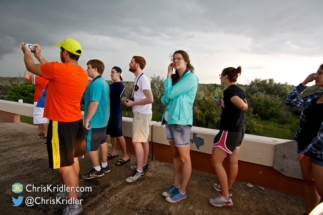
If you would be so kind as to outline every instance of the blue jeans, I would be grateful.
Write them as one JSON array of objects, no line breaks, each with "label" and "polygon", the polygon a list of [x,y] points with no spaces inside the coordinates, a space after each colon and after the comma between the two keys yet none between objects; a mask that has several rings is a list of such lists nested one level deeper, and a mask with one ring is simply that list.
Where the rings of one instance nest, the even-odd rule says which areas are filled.
[{"label": "blue jeans", "polygon": [[191,126],[186,125],[182,125],[170,124],[171,125],[166,124],[166,134],[168,141],[172,141],[176,147],[184,147],[189,145],[190,143],[190,136]]}]

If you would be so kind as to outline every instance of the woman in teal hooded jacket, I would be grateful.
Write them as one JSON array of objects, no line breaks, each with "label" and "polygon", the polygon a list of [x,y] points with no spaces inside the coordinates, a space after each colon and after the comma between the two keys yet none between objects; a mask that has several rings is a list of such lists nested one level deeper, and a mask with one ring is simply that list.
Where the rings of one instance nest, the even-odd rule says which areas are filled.
[{"label": "woman in teal hooded jacket", "polygon": [[[167,106],[162,119],[163,124],[166,124],[166,134],[172,150],[173,155],[174,177],[174,183],[164,192],[162,194],[169,203],[174,203],[186,198],[186,188],[189,181],[192,169],[190,155],[190,131],[193,124],[193,107],[198,85],[198,77],[193,72],[194,68],[191,64],[188,54],[185,51],[179,50],[173,54],[172,62],[168,67],[168,71],[167,78],[164,82],[164,93],[161,100],[163,104]],[[173,74],[173,69],[175,69],[175,74]]]}]

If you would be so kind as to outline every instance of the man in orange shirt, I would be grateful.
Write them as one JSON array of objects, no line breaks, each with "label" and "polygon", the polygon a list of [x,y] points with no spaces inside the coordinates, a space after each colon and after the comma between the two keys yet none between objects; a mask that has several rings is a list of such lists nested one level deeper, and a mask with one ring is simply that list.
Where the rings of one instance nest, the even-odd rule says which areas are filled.
[{"label": "man in orange shirt", "polygon": [[47,145],[49,161],[49,166],[54,169],[58,169],[63,181],[67,188],[67,196],[69,203],[63,214],[80,214],[83,212],[82,201],[77,198],[82,194],[78,191],[79,182],[78,177],[80,169],[78,159],[75,155],[76,145],[80,143],[84,139],[82,117],[80,106],[82,97],[88,83],[88,76],[86,72],[82,67],[78,65],[78,60],[82,53],[82,48],[79,42],[73,39],[68,38],[54,45],[60,47],[60,56],[62,63],[56,62],[47,62],[41,55],[41,47],[35,43],[36,49],[34,55],[41,64],[35,64],[29,48],[23,44],[21,45],[27,70],[36,75],[41,76],[49,80],[44,111],[44,116],[50,120],[48,130],[47,141]]},{"label": "man in orange shirt", "polygon": [[42,95],[43,90],[45,90],[48,83],[48,80],[43,78],[43,77],[33,75],[29,75],[29,73],[27,69],[24,74],[24,77],[28,80],[35,86],[34,99],[33,118],[33,123],[38,125],[38,129],[42,132],[38,135],[41,136],[38,138],[42,139],[46,139],[47,137],[47,132],[49,120],[43,116],[44,112],[44,108],[42,107],[37,107],[37,104],[39,99]]}]

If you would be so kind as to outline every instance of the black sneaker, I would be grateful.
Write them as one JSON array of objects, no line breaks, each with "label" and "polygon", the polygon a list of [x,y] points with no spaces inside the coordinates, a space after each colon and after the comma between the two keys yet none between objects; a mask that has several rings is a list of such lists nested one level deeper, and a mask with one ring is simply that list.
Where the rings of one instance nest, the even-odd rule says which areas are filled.
[{"label": "black sneaker", "polygon": [[[213,186],[213,188],[217,191],[221,193],[222,191],[220,184],[214,183]],[[229,189],[229,197],[232,197],[232,191],[233,190]]]},{"label": "black sneaker", "polygon": [[99,171],[97,171],[93,168],[90,172],[82,176],[83,179],[91,179],[100,177],[104,176],[104,171],[103,173],[102,169]]},{"label": "black sneaker", "polygon": [[[150,169],[148,169],[149,164],[145,164],[147,165],[143,166],[143,171],[146,172]],[[133,170],[137,170],[137,165],[132,165],[130,168]]]},{"label": "black sneaker", "polygon": [[109,165],[107,165],[104,169],[101,165],[101,171],[103,171],[105,173],[109,173],[110,171]]}]

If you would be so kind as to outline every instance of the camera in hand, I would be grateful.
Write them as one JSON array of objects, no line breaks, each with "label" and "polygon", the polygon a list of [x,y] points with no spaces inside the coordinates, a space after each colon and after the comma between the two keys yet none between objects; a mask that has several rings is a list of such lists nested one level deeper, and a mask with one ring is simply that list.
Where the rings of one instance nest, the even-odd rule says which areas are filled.
[{"label": "camera in hand", "polygon": [[128,98],[126,102],[128,102],[130,99],[130,101],[134,101],[134,99],[133,98],[129,98],[129,100]]},{"label": "camera in hand", "polygon": [[36,46],[32,45],[34,44],[25,43],[26,47],[27,45],[28,47],[29,48],[31,52],[35,52],[36,50]]},{"label": "camera in hand", "polygon": [[219,105],[221,105],[221,103],[220,99],[216,96],[213,97],[213,98],[215,102]]}]

